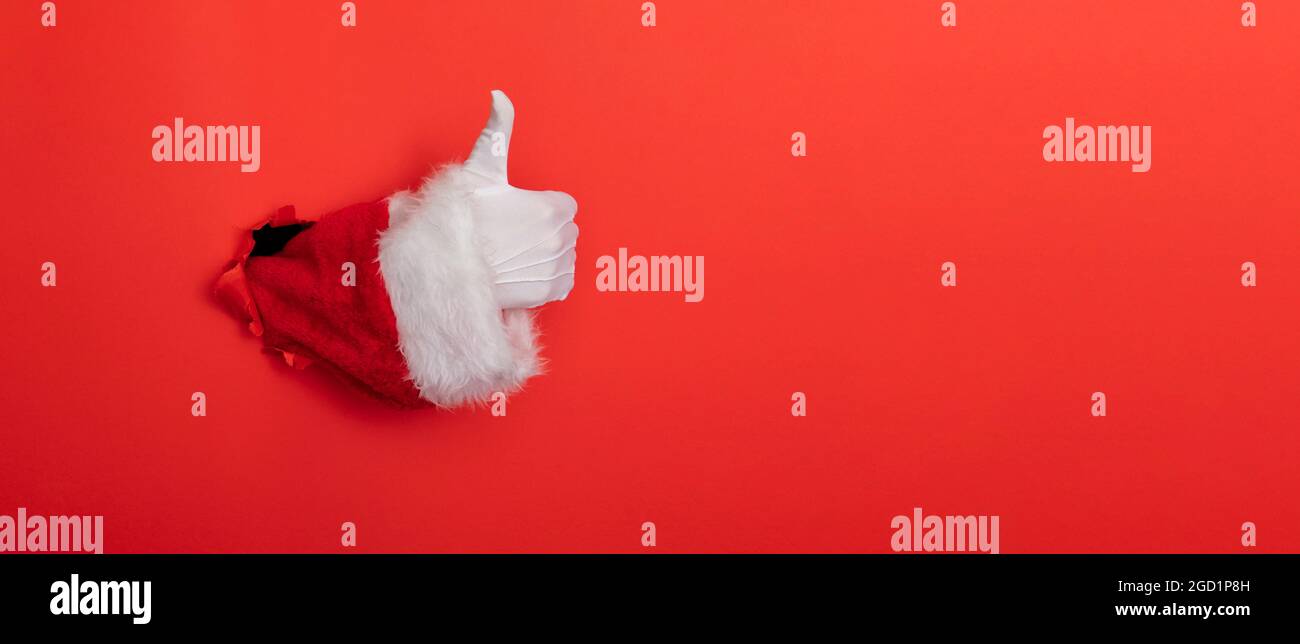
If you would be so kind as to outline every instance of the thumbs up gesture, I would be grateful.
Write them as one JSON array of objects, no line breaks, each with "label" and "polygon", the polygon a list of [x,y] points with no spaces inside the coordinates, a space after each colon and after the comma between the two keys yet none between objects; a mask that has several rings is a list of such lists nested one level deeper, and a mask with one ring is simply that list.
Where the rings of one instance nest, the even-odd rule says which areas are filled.
[{"label": "thumbs up gesture", "polygon": [[565,298],[573,287],[578,229],[573,222],[578,206],[573,198],[561,192],[524,190],[508,184],[507,159],[514,121],[514,107],[504,93],[494,90],[490,117],[465,164],[447,164],[426,179],[418,190],[402,190],[387,197],[388,227],[379,240],[379,261],[395,319],[402,357],[423,400],[452,407],[468,400],[485,400],[494,392],[516,390],[541,368],[531,308]]},{"label": "thumbs up gesture", "polygon": [[[532,308],[565,298],[573,287],[577,235],[575,199],[562,192],[522,190],[508,184],[507,161],[515,110],[503,92],[493,91],[491,115],[466,162],[445,165],[426,178],[418,189],[399,191],[383,198],[300,221],[290,208],[250,230],[218,282],[217,291],[270,349],[281,352],[290,364],[321,363],[372,394],[404,407],[431,405],[452,407],[520,389],[542,366]],[[338,269],[352,266],[351,283],[338,278]]]},{"label": "thumbs up gesture", "polygon": [[469,205],[488,263],[494,272],[494,293],[500,309],[528,309],[565,298],[573,287],[578,229],[575,221],[577,202],[565,192],[525,190],[509,185],[507,172],[509,148],[515,116],[514,106],[504,92],[493,90],[490,116],[464,166],[472,182]]}]

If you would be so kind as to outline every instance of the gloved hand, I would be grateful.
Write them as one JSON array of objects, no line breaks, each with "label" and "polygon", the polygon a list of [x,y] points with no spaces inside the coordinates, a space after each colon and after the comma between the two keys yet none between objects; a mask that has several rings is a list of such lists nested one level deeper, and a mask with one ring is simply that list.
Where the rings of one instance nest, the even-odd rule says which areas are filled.
[{"label": "gloved hand", "polygon": [[[496,90],[489,120],[466,163],[445,165],[426,179],[417,190],[405,190],[308,219],[299,219],[292,209],[282,210],[250,231],[218,282],[217,291],[263,340],[265,347],[281,352],[292,366],[321,363],[367,392],[404,407],[431,405],[447,407],[491,399],[498,392],[515,392],[541,368],[535,321],[526,309],[564,298],[573,286],[577,229],[573,222],[577,204],[567,193],[520,190],[508,184],[505,166],[515,110],[505,95]],[[352,284],[339,280],[336,270],[351,263],[358,267]]]},{"label": "gloved hand", "polygon": [[509,185],[507,177],[507,160],[515,113],[512,103],[503,92],[495,89],[492,93],[492,109],[486,126],[480,134],[465,167],[476,183],[473,188],[470,207],[490,265],[496,273],[494,294],[501,309],[525,309],[564,299],[573,287],[578,229],[574,221],[578,205],[572,196],[562,192],[525,190]]}]

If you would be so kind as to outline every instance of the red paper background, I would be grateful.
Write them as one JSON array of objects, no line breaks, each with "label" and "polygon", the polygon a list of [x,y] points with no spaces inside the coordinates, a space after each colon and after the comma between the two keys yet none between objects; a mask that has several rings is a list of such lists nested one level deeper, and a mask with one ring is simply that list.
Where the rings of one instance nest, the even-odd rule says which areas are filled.
[{"label": "red paper background", "polygon": [[[1241,28],[1239,2],[959,1],[959,27],[941,29],[936,2],[658,1],[658,27],[640,26],[640,0],[449,2],[359,1],[358,28],[341,28],[339,2],[57,2],[58,27],[41,29],[39,2],[6,2],[0,12],[5,245],[1,267],[0,513],[104,514],[107,552],[338,552],[341,522],[358,524],[359,551],[639,551],[642,521],[657,522],[659,551],[889,551],[890,518],[921,505],[929,514],[1000,514],[1002,552],[1239,552],[1242,521],[1258,523],[1260,552],[1300,548],[1296,460],[1300,422],[1300,219],[1297,205],[1300,3],[1260,0],[1258,28]],[[578,282],[569,299],[540,313],[550,371],[510,401],[508,414],[388,411],[315,373],[289,370],[212,301],[210,287],[244,227],[286,203],[316,213],[411,186],[433,165],[464,156],[483,123],[490,88],[506,89],[519,111],[509,169],[516,186],[568,190],[581,204]],[[243,175],[235,164],[153,163],[150,130],[179,116],[191,123],[261,125],[262,171]],[[1045,164],[1041,130],[1070,116],[1086,124],[1152,125],[1153,167],[1146,175],[1119,164]],[[678,294],[597,293],[594,259],[622,247],[635,254],[705,255],[706,299],[690,305]],[[939,264],[958,263],[959,287],[940,288]],[[1089,416],[1091,392],[1108,393],[1109,417]],[[790,134],[807,132],[809,157],[791,158]],[[58,287],[40,287],[41,262],[57,262]],[[191,392],[208,394],[208,417],[190,417]],[[808,393],[808,417],[790,416],[791,392]],[[1239,266],[1258,263],[1259,287],[1242,288]]]}]

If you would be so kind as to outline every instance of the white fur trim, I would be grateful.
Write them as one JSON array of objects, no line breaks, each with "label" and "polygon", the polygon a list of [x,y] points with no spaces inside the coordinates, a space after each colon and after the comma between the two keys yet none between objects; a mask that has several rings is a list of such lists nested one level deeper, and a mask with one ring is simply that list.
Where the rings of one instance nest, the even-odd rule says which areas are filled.
[{"label": "white fur trim", "polygon": [[378,261],[396,318],[400,349],[404,357],[410,377],[424,399],[445,408],[473,401],[484,402],[495,392],[517,391],[528,378],[538,373],[541,367],[531,314],[525,310],[500,311],[494,296],[492,271],[476,237],[474,221],[468,204],[474,178],[458,164],[445,167],[431,176],[417,192],[403,191],[389,197],[389,227],[379,238]]}]

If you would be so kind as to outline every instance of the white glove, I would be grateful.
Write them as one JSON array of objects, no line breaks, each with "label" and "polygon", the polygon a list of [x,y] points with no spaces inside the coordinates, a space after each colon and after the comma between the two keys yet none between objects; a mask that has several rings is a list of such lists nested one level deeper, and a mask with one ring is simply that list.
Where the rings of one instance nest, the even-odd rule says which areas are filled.
[{"label": "white glove", "polygon": [[523,190],[509,185],[507,177],[507,158],[515,114],[513,104],[503,92],[495,89],[492,94],[492,110],[486,126],[479,136],[464,168],[482,182],[474,187],[470,207],[475,219],[475,227],[484,245],[488,261],[495,272],[495,297],[501,309],[525,309],[564,299],[573,287],[578,229],[574,221],[578,203],[564,192]]}]

